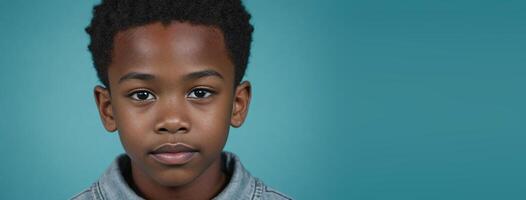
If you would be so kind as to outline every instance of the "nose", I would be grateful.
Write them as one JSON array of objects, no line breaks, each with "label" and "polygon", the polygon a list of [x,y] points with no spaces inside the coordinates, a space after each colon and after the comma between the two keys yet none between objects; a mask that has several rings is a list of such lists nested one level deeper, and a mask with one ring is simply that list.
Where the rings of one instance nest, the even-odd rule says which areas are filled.
[{"label": "nose", "polygon": [[173,104],[166,104],[160,109],[158,121],[155,127],[156,132],[160,134],[167,133],[186,133],[190,131],[190,123],[187,117],[186,110],[183,105],[177,105]]}]

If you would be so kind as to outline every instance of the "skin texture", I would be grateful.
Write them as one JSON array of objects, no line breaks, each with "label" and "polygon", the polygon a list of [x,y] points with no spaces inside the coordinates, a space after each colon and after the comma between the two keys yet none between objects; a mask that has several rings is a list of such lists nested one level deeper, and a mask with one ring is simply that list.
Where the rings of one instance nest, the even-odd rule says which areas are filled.
[{"label": "skin texture", "polygon": [[[241,126],[247,115],[251,94],[251,84],[246,81],[234,86],[234,66],[230,59],[220,30],[213,27],[182,22],[173,22],[166,26],[160,23],[149,24],[119,32],[115,37],[111,63],[108,72],[110,86],[109,90],[100,86],[95,86],[94,93],[99,113],[105,128],[111,132],[118,131],[121,142],[127,154],[131,159],[131,185],[141,197],[148,199],[210,199],[217,195],[228,182],[228,175],[222,171],[222,163],[220,155],[227,139],[230,126],[237,127]],[[156,147],[165,143],[184,143],[199,150],[188,163],[181,165],[165,165],[153,159],[150,154]]]}]

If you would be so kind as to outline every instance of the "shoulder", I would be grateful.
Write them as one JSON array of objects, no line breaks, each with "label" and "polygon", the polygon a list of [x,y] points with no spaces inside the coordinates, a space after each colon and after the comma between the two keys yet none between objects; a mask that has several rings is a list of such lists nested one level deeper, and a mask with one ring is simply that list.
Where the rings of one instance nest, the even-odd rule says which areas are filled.
[{"label": "shoulder", "polygon": [[292,198],[273,188],[264,184],[259,178],[256,178],[256,189],[255,193],[257,197],[259,193],[259,198],[255,198],[255,199],[268,200],[292,200]]},{"label": "shoulder", "polygon": [[94,183],[88,188],[78,193],[70,198],[70,200],[96,200],[100,199],[96,193],[96,187],[98,187],[98,182]]},{"label": "shoulder", "polygon": [[91,193],[92,192],[91,187],[87,189],[86,189],[83,191],[77,194],[70,198],[70,200],[91,200],[93,199]]},{"label": "shoulder", "polygon": [[231,175],[230,181],[225,188],[214,200],[248,199],[251,200],[288,200],[292,199],[292,198],[266,185],[261,179],[251,175],[251,173],[246,169],[244,167],[239,158],[233,153],[229,152],[224,152],[223,157],[226,171]]}]

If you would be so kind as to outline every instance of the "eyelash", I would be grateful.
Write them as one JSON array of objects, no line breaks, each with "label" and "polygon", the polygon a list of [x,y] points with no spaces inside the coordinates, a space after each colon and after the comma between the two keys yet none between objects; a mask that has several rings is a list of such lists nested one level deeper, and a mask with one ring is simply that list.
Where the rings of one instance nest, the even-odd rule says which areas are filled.
[{"label": "eyelash", "polygon": [[[150,100],[156,99],[155,94],[154,96],[152,91],[141,89],[143,90],[138,90],[134,91],[127,95],[127,96],[133,100],[141,102],[152,101]],[[196,99],[205,99],[217,93],[213,91],[205,88],[196,88],[192,90],[186,95],[188,96],[193,93],[197,91],[202,91],[206,92],[205,97],[198,97],[194,94],[195,97],[191,97],[189,98]],[[148,98],[143,100],[140,99],[135,97],[133,97],[140,93],[146,93],[148,94]],[[150,99],[150,95],[152,99]]]},{"label": "eyelash", "polygon": [[147,101],[151,101],[153,99],[148,99],[142,100],[138,98],[134,97],[135,96],[140,93],[147,93],[149,97],[151,96],[154,100],[155,98],[155,97],[152,92],[151,92],[147,90],[138,90],[134,91],[129,94],[128,93],[128,97],[132,99],[133,100],[143,102]]},{"label": "eyelash", "polygon": [[206,92],[205,97],[199,98],[201,97],[190,97],[193,99],[204,99],[209,97],[215,94],[215,92],[211,90],[204,88],[196,88],[192,90],[191,90],[189,94],[187,96],[197,91],[202,91]]}]

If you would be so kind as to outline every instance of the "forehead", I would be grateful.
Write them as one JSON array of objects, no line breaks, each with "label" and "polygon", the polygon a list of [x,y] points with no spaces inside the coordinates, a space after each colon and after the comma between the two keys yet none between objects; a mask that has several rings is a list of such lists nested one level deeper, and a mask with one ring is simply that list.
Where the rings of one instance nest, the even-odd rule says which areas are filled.
[{"label": "forehead", "polygon": [[112,61],[108,70],[110,82],[114,82],[117,77],[115,77],[131,71],[136,71],[154,74],[161,76],[174,76],[204,69],[212,69],[218,71],[228,80],[233,79],[233,65],[230,59],[224,40],[222,32],[218,28],[202,25],[196,25],[184,22],[174,22],[167,25],[159,23],[150,24],[133,28],[123,31],[117,33],[114,39],[114,46],[112,54]]}]

